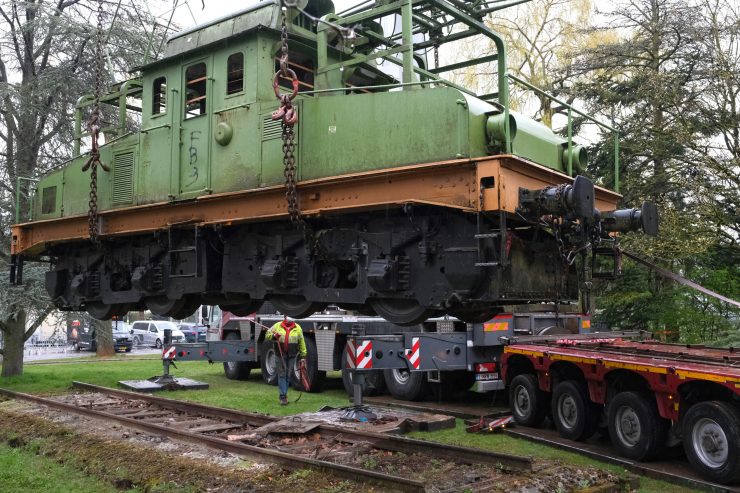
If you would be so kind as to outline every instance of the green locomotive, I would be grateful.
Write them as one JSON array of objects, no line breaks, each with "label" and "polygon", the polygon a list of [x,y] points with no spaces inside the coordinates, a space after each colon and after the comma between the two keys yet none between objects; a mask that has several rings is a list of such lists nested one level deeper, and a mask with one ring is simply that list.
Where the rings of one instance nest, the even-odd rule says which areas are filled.
[{"label": "green locomotive", "polygon": [[[470,3],[447,0],[381,1],[338,16],[329,0],[312,0],[283,8],[270,0],[169,38],[163,57],[138,68],[141,77],[115,86],[102,100],[116,107],[119,123],[102,130],[106,138],[99,155],[111,171],[98,173],[95,215],[90,215],[90,175],[82,169],[88,157],[82,154],[39,181],[30,220],[13,229],[13,257],[18,269],[24,260],[48,256],[47,290],[61,310],[86,310],[102,320],[143,306],[158,314],[182,319],[203,303],[217,304],[234,313],[250,313],[268,298],[283,313],[300,318],[331,302],[365,313],[376,313],[397,324],[413,324],[434,314],[449,313],[470,321],[486,319],[508,304],[576,300],[580,283],[572,258],[599,244],[601,252],[614,250],[613,232],[641,228],[652,234],[657,227],[654,206],[615,211],[619,196],[572,174],[586,165],[586,150],[534,121],[509,111],[505,50],[500,38],[481,22],[488,10]],[[479,33],[491,38],[499,49],[495,56],[431,68],[420,52]],[[438,77],[440,73],[494,59],[498,60],[497,93],[481,96]],[[297,87],[294,153],[286,161],[283,123],[272,116],[280,104],[275,92]],[[287,21],[289,72],[280,69],[281,23]],[[126,129],[126,113],[140,100],[141,128],[134,133]],[[83,139],[82,115],[93,99],[84,97],[78,104],[76,151]],[[382,21],[395,16],[400,22],[399,32],[384,33]],[[88,218],[95,222],[100,241],[90,242]],[[295,75],[292,80],[276,75],[276,71]]]}]

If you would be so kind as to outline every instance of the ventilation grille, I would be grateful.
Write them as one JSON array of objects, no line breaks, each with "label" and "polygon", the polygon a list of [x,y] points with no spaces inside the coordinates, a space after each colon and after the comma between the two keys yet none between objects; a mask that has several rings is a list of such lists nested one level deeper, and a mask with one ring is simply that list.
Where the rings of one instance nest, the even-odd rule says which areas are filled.
[{"label": "ventilation grille", "polygon": [[133,153],[118,154],[114,157],[113,172],[112,206],[125,205],[130,205],[133,201],[133,180],[134,158]]},{"label": "ventilation grille", "polygon": [[280,120],[272,120],[270,115],[263,118],[262,135],[262,140],[268,140],[276,138],[280,138],[282,134],[282,128]]}]

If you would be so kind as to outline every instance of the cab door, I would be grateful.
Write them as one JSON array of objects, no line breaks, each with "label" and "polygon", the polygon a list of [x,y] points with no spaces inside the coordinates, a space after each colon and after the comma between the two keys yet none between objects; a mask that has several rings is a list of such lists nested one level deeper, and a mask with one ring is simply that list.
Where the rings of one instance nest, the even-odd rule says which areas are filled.
[{"label": "cab door", "polygon": [[212,97],[211,58],[207,57],[186,65],[183,69],[180,116],[179,143],[179,148],[175,150],[176,156],[175,162],[179,162],[179,168],[173,177],[173,185],[177,183],[176,194],[179,198],[188,198],[202,194],[210,188],[210,125],[212,109]]}]

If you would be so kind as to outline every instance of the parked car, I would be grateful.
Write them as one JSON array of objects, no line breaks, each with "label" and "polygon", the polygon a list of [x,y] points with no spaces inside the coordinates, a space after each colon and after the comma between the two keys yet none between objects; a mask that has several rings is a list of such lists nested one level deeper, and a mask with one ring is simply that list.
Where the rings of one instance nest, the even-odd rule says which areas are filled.
[{"label": "parked car", "polygon": [[192,323],[180,323],[176,326],[183,332],[186,342],[192,343],[197,342],[205,342],[208,326],[200,324]]},{"label": "parked car", "polygon": [[113,330],[113,336],[114,348],[116,352],[131,352],[133,347],[133,343],[131,338],[130,331],[123,323],[118,323],[117,325],[114,321]]},{"label": "parked car", "polygon": [[[75,319],[70,321],[68,329],[68,340],[73,346],[76,351],[84,350],[97,351],[97,346],[96,329],[92,327],[84,320]],[[112,330],[114,349],[118,352],[131,352],[133,345],[129,328],[122,321],[112,321]]]},{"label": "parked car", "polygon": [[185,342],[185,335],[179,330],[174,322],[154,320],[149,321],[138,321],[133,323],[130,333],[133,339],[133,345],[140,345],[153,346],[157,348],[161,348],[164,341],[164,329],[172,329],[172,342]]}]

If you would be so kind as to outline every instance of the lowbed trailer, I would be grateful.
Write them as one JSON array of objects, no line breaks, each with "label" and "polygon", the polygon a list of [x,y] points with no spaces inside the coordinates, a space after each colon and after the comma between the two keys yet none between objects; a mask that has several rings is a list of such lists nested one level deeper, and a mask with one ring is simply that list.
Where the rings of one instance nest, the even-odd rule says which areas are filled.
[{"label": "lowbed trailer", "polygon": [[[527,426],[539,426],[549,414],[560,435],[566,438],[583,441],[592,436],[599,427],[607,427],[613,445],[622,456],[636,460],[649,460],[659,457],[667,448],[681,443],[692,466],[706,479],[725,484],[740,481],[740,355],[732,349],[667,344],[654,341],[629,340],[625,334],[597,333],[554,339],[541,336],[511,338],[497,361],[501,380],[496,381],[508,388],[510,406],[516,423]],[[460,338],[456,341],[427,334],[406,334],[401,337],[369,336],[355,338],[357,372],[403,367],[412,372],[427,372],[443,368],[465,368],[477,362],[478,344],[502,334],[492,331],[479,334],[484,340]]]}]

